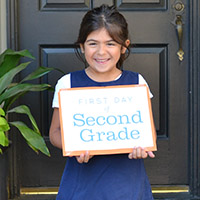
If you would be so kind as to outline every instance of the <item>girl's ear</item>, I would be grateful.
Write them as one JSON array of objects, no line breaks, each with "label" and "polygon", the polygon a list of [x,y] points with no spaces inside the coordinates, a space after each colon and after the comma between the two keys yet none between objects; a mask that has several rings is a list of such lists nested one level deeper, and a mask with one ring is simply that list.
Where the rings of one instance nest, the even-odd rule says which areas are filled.
[{"label": "girl's ear", "polygon": [[84,45],[82,44],[80,44],[80,48],[82,53],[84,53]]},{"label": "girl's ear", "polygon": [[[126,51],[127,49],[126,47],[128,47],[130,45],[130,40],[128,39],[125,42],[125,46],[122,47],[122,54],[125,54]],[[127,46],[125,47],[125,46]]]}]

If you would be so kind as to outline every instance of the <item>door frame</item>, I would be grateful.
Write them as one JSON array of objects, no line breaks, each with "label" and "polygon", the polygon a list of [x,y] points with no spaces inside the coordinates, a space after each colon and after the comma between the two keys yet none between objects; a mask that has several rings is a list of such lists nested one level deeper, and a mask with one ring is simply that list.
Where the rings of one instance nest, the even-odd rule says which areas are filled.
[{"label": "door frame", "polygon": [[[191,197],[200,197],[200,168],[197,166],[200,166],[200,133],[199,135],[200,129],[200,78],[200,0],[188,0],[189,14],[189,43],[188,47],[189,49],[188,62],[189,72],[188,76],[189,80],[189,107],[190,113],[188,117],[189,122],[189,135],[188,140],[189,150],[188,154],[189,156],[188,160],[189,170],[188,174],[189,180],[189,185],[190,193]],[[18,21],[18,0],[7,0],[7,34],[8,42],[7,47],[15,50],[19,50],[18,45],[19,40]],[[20,162],[20,156],[17,152],[18,148],[18,144],[16,134],[11,134],[12,136],[13,144],[10,152],[9,159],[10,170],[9,171],[9,181],[10,197],[13,198],[20,195],[19,173],[18,166],[18,162]]]},{"label": "door frame", "polygon": [[[9,197],[7,198],[13,199],[19,196],[20,196],[20,189],[19,168],[17,167],[19,162],[20,162],[19,147],[19,136],[18,138],[16,133],[15,135],[15,131],[11,130],[10,133],[10,138],[9,138],[12,142],[11,148],[10,149],[8,153],[8,163],[9,167],[8,178],[8,187],[7,185]],[[18,29],[18,0],[7,0],[6,2],[7,16],[7,48],[9,48],[15,50],[19,50],[18,43],[19,42],[18,37],[19,36]],[[16,119],[16,114],[11,117]]]},{"label": "door frame", "polygon": [[189,47],[190,49],[189,61],[188,66],[190,66],[189,74],[190,82],[189,84],[190,88],[189,95],[190,93],[190,99],[189,106],[190,110],[189,123],[190,127],[189,128],[189,155],[189,181],[190,191],[192,195],[200,197],[200,168],[197,166],[200,166],[200,128],[200,90],[200,4],[199,0],[191,0],[189,7],[190,17],[189,21],[190,27],[189,33],[190,37]]}]

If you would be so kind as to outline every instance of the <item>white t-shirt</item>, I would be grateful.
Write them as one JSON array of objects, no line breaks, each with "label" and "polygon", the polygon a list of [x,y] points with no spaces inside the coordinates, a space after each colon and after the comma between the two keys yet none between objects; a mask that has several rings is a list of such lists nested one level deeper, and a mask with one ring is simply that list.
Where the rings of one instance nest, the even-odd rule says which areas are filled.
[{"label": "white t-shirt", "polygon": [[[65,75],[59,79],[56,85],[55,90],[54,96],[53,98],[52,107],[54,108],[58,108],[59,106],[58,97],[58,93],[60,89],[64,89],[71,88],[70,74],[67,74]],[[142,75],[139,74],[139,83],[137,84],[144,84],[148,86],[147,82],[145,80],[142,76]],[[153,96],[151,92],[150,93],[150,98],[154,97]],[[120,77],[119,75],[118,79]]]}]

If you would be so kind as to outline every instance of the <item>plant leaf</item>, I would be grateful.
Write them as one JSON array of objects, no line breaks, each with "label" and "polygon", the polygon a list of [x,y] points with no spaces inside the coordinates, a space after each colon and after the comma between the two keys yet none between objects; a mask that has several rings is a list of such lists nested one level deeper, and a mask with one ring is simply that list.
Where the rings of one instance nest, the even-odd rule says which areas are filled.
[{"label": "plant leaf", "polygon": [[0,95],[2,92],[2,90],[3,92],[5,88],[6,89],[11,83],[15,75],[27,67],[30,62],[26,62],[28,63],[23,63],[16,67],[11,70],[5,74],[0,78]]},{"label": "plant leaf", "polygon": [[43,67],[42,66],[40,67],[30,74],[25,78],[20,82],[22,82],[35,79],[40,78],[42,76],[43,76],[53,70],[55,70],[53,68]]},{"label": "plant leaf", "polygon": [[10,50],[12,49],[8,49],[4,51],[0,56],[0,77],[1,77],[6,73],[18,65],[19,61],[21,57],[25,57],[33,59],[35,59],[30,53],[28,50],[16,51]]},{"label": "plant leaf", "polygon": [[[47,89],[51,87],[50,86],[49,84],[31,84],[28,83],[24,84],[19,84],[10,88],[7,90],[1,95],[0,96],[0,104],[5,100],[16,95],[20,94],[20,93],[24,94],[24,92],[37,91],[42,91]],[[19,96],[20,98],[20,95]]]},{"label": "plant leaf", "polygon": [[8,131],[10,128],[8,123],[6,119],[2,117],[0,117],[0,131]]},{"label": "plant leaf", "polygon": [[0,66],[0,77],[1,77],[9,71],[18,65],[20,58],[21,57],[17,55],[15,56],[6,55],[4,61]]},{"label": "plant leaf", "polygon": [[4,132],[2,131],[0,131],[0,145],[4,146],[4,147],[9,145],[9,141]]},{"label": "plant leaf", "polygon": [[7,113],[11,113],[15,112],[16,113],[29,115],[28,116],[32,124],[34,131],[41,135],[41,134],[38,127],[36,122],[30,111],[31,110],[27,107],[29,106],[24,105],[20,105],[20,106],[14,108],[8,111]]},{"label": "plant leaf", "polygon": [[30,144],[35,148],[43,153],[48,156],[50,156],[49,150],[48,149],[46,145],[42,136],[41,136],[37,133],[31,129],[26,126],[23,122],[17,121],[15,122],[10,122],[10,124],[18,128],[18,129],[22,135],[28,143],[29,144]]},{"label": "plant leaf", "polygon": [[16,95],[11,98],[6,99],[4,102],[3,108],[5,112],[6,114],[9,108],[18,98],[23,96],[23,95],[27,93],[28,92],[21,93],[23,92],[20,93]]},{"label": "plant leaf", "polygon": [[39,151],[34,147],[27,141],[26,140],[27,143],[30,147],[31,148],[38,154],[39,154]]},{"label": "plant leaf", "polygon": [[5,118],[5,113],[3,109],[1,107],[0,110],[0,116],[4,116]]}]

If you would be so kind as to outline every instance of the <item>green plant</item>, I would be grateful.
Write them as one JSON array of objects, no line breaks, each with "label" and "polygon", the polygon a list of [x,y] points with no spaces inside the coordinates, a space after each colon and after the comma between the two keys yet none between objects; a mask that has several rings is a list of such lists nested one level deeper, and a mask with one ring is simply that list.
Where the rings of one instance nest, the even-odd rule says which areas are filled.
[{"label": "green plant", "polygon": [[[22,135],[28,144],[34,151],[38,153],[40,151],[46,155],[50,156],[49,151],[40,132],[36,122],[30,111],[29,107],[25,105],[18,105],[17,107],[13,107],[13,103],[28,92],[33,91],[37,92],[46,90],[51,88],[49,84],[36,84],[28,82],[41,77],[53,70],[53,68],[40,67],[26,76],[23,80],[17,81],[15,80],[16,75],[29,66],[30,62],[23,63],[19,64],[20,58],[25,57],[32,59],[35,59],[28,50],[16,51],[10,50],[12,49],[8,49],[0,55],[0,153],[3,153],[2,147],[7,147],[9,144],[9,131],[12,126],[16,127]],[[9,121],[9,115],[12,113],[23,114],[27,115],[31,123],[32,127],[28,127],[24,122],[20,121]]]}]

